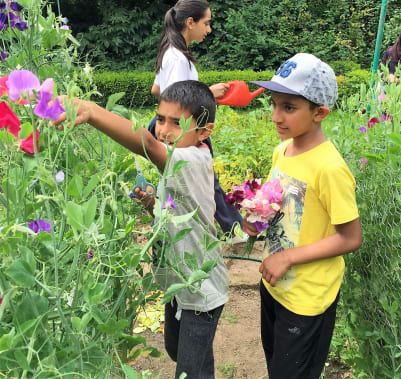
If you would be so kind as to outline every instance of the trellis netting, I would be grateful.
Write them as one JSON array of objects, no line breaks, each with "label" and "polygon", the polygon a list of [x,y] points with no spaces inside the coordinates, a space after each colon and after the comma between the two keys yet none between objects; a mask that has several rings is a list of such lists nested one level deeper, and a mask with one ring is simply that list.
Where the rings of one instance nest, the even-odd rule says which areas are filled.
[{"label": "trellis netting", "polygon": [[401,378],[401,238],[401,86],[396,84],[385,84],[377,78],[375,89],[367,91],[363,85],[359,94],[344,100],[341,106],[339,123],[328,131],[329,136],[335,142],[353,171],[357,184],[357,198],[363,235],[363,245],[358,251],[346,256],[346,273],[342,290],[342,300],[347,321],[343,332],[349,337],[346,349],[346,361],[360,374],[375,378]]}]

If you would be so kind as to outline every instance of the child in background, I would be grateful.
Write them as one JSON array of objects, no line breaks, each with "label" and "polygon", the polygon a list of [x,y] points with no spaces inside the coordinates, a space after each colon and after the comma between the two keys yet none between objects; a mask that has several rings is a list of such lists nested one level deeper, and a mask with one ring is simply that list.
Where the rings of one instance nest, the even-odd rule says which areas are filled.
[{"label": "child in background", "polygon": [[[178,161],[190,162],[176,174],[167,178],[164,188],[166,203],[174,216],[186,214],[199,207],[197,223],[193,218],[184,224],[175,225],[170,221],[167,226],[170,235],[174,236],[182,229],[193,228],[185,237],[174,245],[174,251],[164,252],[180,257],[181,268],[189,275],[190,271],[184,262],[184,252],[195,252],[197,261],[201,263],[207,260],[217,260],[217,265],[209,272],[210,277],[203,281],[199,292],[193,293],[186,289],[178,293],[172,302],[165,305],[165,347],[171,358],[177,362],[176,371],[176,379],[185,371],[189,378],[198,379],[214,378],[213,342],[218,321],[225,303],[228,299],[228,276],[221,252],[220,247],[206,253],[202,243],[207,232],[210,242],[217,241],[217,233],[214,223],[215,203],[214,199],[212,158],[208,148],[202,141],[210,135],[212,131],[216,108],[214,96],[206,85],[197,81],[188,80],[174,83],[161,94],[158,109],[156,127],[157,141],[148,130],[141,128],[133,132],[130,121],[108,111],[91,102],[75,100],[75,107],[78,112],[76,123],[87,122],[133,152],[151,160],[163,172],[167,161],[167,149],[181,133],[179,121],[182,116],[187,119],[192,116],[190,128],[178,142],[170,160],[170,169]],[[173,272],[163,267],[156,274],[165,290],[171,284],[181,282]],[[57,125],[66,118],[65,114],[57,121]],[[140,196],[146,193],[136,193]]]},{"label": "child in background", "polygon": [[[208,0],[178,0],[174,6],[167,11],[165,15],[163,29],[160,38],[156,61],[156,77],[151,91],[154,96],[158,97],[170,84],[184,80],[198,80],[198,73],[194,64],[196,60],[191,51],[190,44],[195,41],[201,43],[211,31],[211,20],[212,16]],[[242,217],[234,206],[225,202],[226,195],[221,187],[216,175],[214,181],[216,209],[215,217],[221,228],[226,238],[234,244],[245,242],[247,240],[233,234],[233,229],[235,222],[242,227],[243,221]],[[209,87],[215,98],[221,98],[230,88],[229,83],[217,83]],[[155,130],[156,116],[151,122],[148,129],[156,138]],[[204,142],[209,148],[212,155],[213,151],[211,140],[207,138]]]},{"label": "child in background", "polygon": [[[269,178],[278,178],[284,190],[284,197],[277,223],[267,229],[264,251],[264,259],[259,269],[262,275],[260,287],[261,299],[261,335],[270,379],[319,379],[328,354],[334,326],[339,292],[344,272],[344,261],[342,255],[358,249],[362,242],[361,230],[355,196],[355,181],[347,165],[335,147],[323,134],[321,123],[337,100],[337,84],[335,75],[331,67],[311,54],[300,53],[284,62],[270,81],[253,82],[271,91],[271,101],[273,106],[272,119],[276,126],[279,139],[286,140],[275,149]],[[244,218],[244,227],[249,235],[257,235],[257,229]]]}]

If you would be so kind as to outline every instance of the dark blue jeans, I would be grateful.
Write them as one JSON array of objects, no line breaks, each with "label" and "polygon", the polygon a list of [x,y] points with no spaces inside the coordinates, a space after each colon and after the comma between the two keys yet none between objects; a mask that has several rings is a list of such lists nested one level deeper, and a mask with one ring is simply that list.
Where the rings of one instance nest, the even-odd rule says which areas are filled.
[{"label": "dark blue jeans", "polygon": [[[214,172],[214,184],[215,196],[216,210],[215,217],[225,235],[230,236],[232,231],[232,228],[235,222],[238,222],[242,228],[243,222],[243,218],[235,207],[231,204],[226,203],[225,199],[226,195],[219,183],[219,180]],[[155,129],[156,123],[156,116],[149,125],[148,129],[156,139]],[[211,143],[210,138],[203,141],[208,146],[212,156],[213,156],[213,151]]]},{"label": "dark blue jeans", "polygon": [[208,312],[198,312],[191,310],[182,310],[181,319],[178,321],[175,317],[177,309],[177,304],[174,298],[172,306],[170,302],[165,305],[165,334],[164,332],[165,347],[171,359],[177,362],[175,377],[177,379],[184,371],[187,375],[188,379],[215,379],[214,365],[213,342],[219,318],[220,318],[224,305]]}]

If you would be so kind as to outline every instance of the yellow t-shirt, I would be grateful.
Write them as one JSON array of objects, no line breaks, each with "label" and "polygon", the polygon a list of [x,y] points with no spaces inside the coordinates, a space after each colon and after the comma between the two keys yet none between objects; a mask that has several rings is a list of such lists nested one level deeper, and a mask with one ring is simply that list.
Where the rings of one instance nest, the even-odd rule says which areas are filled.
[{"label": "yellow t-shirt", "polygon": [[[355,180],[347,165],[341,155],[330,141],[326,141],[312,149],[296,156],[285,158],[284,153],[291,140],[287,140],[278,146],[273,153],[272,167],[269,177],[279,179],[285,193],[280,212],[276,216],[275,221],[267,230],[267,236],[264,249],[264,257],[288,248],[307,245],[320,240],[335,233],[335,225],[347,223],[359,217],[355,195]],[[290,311],[302,315],[313,316],[323,313],[335,300],[341,284],[344,272],[344,261],[342,256],[312,262],[293,266],[273,287],[264,280],[265,287],[275,299]]]}]

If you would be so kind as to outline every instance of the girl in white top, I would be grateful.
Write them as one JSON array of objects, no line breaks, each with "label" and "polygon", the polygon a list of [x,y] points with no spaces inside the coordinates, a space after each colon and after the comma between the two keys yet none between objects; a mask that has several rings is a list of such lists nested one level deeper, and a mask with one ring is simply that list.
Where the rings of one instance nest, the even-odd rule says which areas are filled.
[{"label": "girl in white top", "polygon": [[[156,62],[156,77],[151,91],[154,96],[159,97],[166,87],[176,82],[187,80],[198,80],[198,74],[194,64],[196,60],[192,54],[189,46],[192,41],[202,42],[211,31],[211,12],[209,4],[206,0],[179,0],[165,15],[164,25],[159,44]],[[217,177],[215,174],[215,196],[216,210],[215,217],[226,237],[232,239],[233,244],[244,242],[238,237],[233,235],[233,226],[237,223],[242,226],[243,222],[242,217],[233,205],[225,203],[226,196],[220,185]],[[209,87],[215,98],[220,98],[229,90],[230,85],[226,83],[218,83]],[[155,137],[156,116],[147,128]],[[204,141],[213,155],[210,139],[208,138]]]},{"label": "girl in white top", "polygon": [[[172,83],[185,80],[198,80],[198,74],[194,64],[196,60],[192,54],[189,46],[192,41],[202,42],[211,31],[210,20],[211,22],[211,12],[209,4],[206,0],[179,0],[166,14],[162,33],[160,38],[156,63],[156,78],[151,91],[154,96],[159,97],[161,92]],[[210,88],[215,98],[222,97],[230,88],[229,84],[225,83],[220,83],[211,86]]]}]

